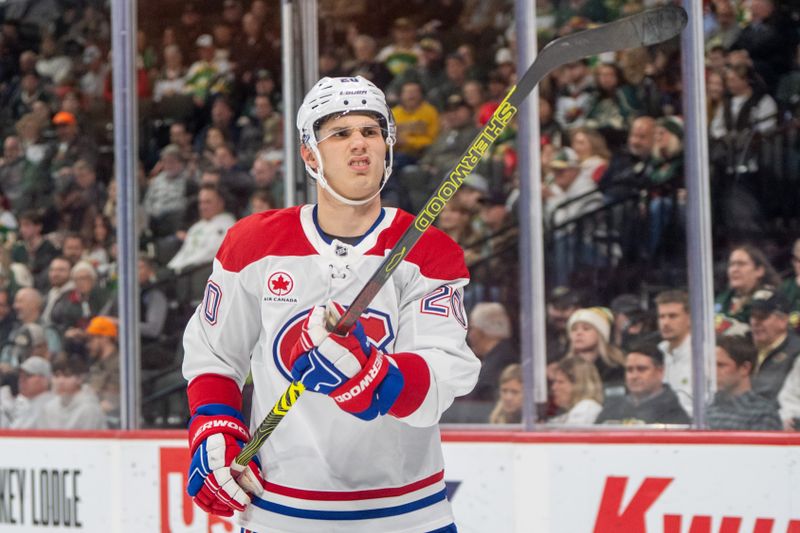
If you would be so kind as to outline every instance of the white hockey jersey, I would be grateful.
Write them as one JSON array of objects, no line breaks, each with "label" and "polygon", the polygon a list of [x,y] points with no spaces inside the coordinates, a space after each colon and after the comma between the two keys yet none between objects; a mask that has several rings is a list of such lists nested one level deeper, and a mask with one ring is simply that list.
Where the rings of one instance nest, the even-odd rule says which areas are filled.
[{"label": "white hockey jersey", "polygon": [[[240,525],[258,532],[429,532],[454,522],[446,495],[438,420],[456,397],[470,392],[477,379],[480,363],[465,342],[467,324],[461,291],[469,278],[459,246],[438,229],[429,228],[361,316],[367,333],[376,348],[410,363],[399,365],[407,377],[397,416],[386,415],[367,423],[341,410],[330,397],[309,391],[302,396],[258,453],[267,485],[265,492],[236,517]],[[252,427],[260,423],[292,379],[286,361],[309,309],[330,299],[349,305],[414,218],[401,210],[386,208],[360,242],[353,246],[325,237],[317,224],[315,206],[308,205],[252,215],[237,223],[227,235],[217,255],[204,300],[188,324],[184,338],[185,356],[183,371],[188,381],[205,374],[225,375],[241,386],[252,369],[254,388]]]}]

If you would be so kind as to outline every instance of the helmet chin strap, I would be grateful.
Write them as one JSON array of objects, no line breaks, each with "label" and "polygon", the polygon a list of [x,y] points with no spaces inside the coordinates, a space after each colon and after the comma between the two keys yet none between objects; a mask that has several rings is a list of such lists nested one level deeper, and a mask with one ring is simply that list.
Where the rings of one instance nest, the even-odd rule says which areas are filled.
[{"label": "helmet chin strap", "polygon": [[305,163],[305,168],[309,175],[319,183],[319,185],[338,201],[346,205],[353,206],[360,206],[365,205],[370,202],[380,194],[392,172],[393,152],[390,147],[390,158],[388,164],[384,160],[384,175],[379,190],[371,196],[365,199],[358,200],[350,199],[337,192],[327,181],[324,176],[324,168],[321,156],[315,142],[309,142],[308,146],[315,156],[318,163],[318,171],[311,168],[308,163]]}]

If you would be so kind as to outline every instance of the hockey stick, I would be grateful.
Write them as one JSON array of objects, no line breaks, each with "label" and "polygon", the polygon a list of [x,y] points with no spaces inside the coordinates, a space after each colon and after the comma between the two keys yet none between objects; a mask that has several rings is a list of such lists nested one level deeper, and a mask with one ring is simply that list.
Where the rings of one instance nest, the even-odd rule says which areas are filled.
[{"label": "hockey stick", "polygon": [[[688,21],[687,13],[679,6],[669,5],[640,13],[591,29],[556,39],[543,48],[516,86],[512,87],[497,109],[452,170],[445,177],[370,279],[365,285],[332,330],[343,335],[348,331],[441,211],[517,112],[518,107],[545,75],[558,66],[602,53],[656,44],[677,36]],[[244,469],[305,389],[301,383],[292,382],[236,458],[234,467]]]}]

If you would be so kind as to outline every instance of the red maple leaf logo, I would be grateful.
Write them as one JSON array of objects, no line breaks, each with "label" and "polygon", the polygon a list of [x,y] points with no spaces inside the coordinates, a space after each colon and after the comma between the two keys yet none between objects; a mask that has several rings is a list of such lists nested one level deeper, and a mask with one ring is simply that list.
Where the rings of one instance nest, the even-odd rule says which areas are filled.
[{"label": "red maple leaf logo", "polygon": [[268,281],[268,287],[270,292],[278,296],[284,296],[290,293],[293,289],[294,285],[294,281],[290,275],[284,272],[275,272],[270,277]]},{"label": "red maple leaf logo", "polygon": [[272,281],[272,287],[274,291],[279,292],[286,291],[289,286],[289,281],[285,279],[281,274],[279,277]]}]

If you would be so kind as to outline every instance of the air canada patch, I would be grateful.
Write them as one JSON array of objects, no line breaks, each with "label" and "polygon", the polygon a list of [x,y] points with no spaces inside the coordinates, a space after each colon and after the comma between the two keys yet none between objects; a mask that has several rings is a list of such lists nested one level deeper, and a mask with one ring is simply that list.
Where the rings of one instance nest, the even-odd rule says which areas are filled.
[{"label": "air canada patch", "polygon": [[267,289],[268,293],[265,298],[265,301],[272,302],[279,302],[296,303],[297,299],[290,296],[294,288],[295,284],[294,280],[291,275],[284,271],[278,271],[271,274],[267,281]]}]

